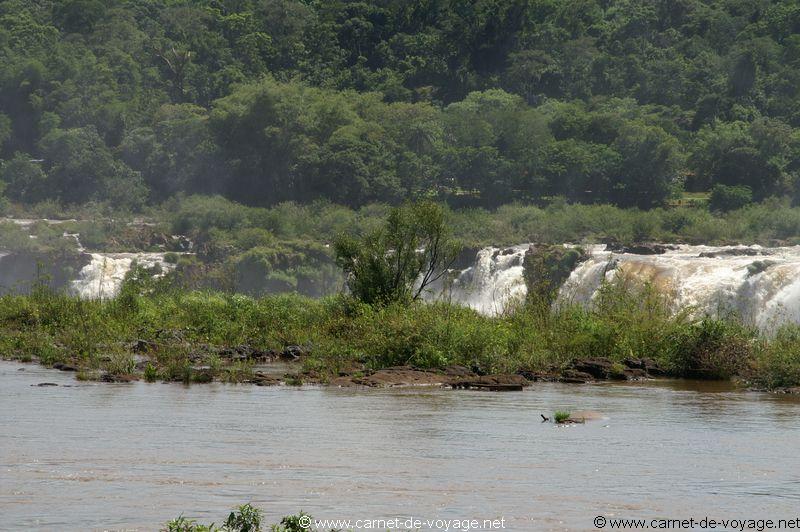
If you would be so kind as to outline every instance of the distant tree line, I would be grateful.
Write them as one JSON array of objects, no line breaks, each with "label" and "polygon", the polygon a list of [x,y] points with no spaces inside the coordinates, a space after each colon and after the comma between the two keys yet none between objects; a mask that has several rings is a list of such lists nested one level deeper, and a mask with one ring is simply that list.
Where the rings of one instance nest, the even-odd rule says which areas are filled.
[{"label": "distant tree line", "polygon": [[793,0],[375,0],[55,0],[48,2],[0,0],[0,176],[8,199],[26,204],[49,200],[70,204],[98,201],[134,210],[177,194],[219,194],[252,205],[271,205],[288,200],[307,202],[322,198],[354,207],[376,201],[395,203],[418,197],[445,199],[454,204],[494,206],[514,200],[535,202],[558,196],[570,201],[647,208],[660,205],[682,191],[715,191],[714,204],[721,209],[774,196],[800,197],[800,6]]}]

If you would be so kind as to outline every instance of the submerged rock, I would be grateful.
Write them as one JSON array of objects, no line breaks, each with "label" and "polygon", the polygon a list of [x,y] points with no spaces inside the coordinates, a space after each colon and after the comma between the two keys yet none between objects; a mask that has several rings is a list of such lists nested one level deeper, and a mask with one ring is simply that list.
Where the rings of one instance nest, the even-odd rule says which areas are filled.
[{"label": "submerged rock", "polygon": [[640,380],[665,375],[666,371],[659,367],[653,360],[645,358],[627,358],[620,362],[614,362],[606,357],[592,357],[594,358],[577,359],[561,372],[557,380],[561,382],[572,383],[584,383],[597,380]]},{"label": "submerged rock", "polygon": [[281,380],[275,376],[266,374],[261,372],[256,372],[253,376],[248,382],[249,382],[258,386],[271,386],[280,384]]},{"label": "submerged rock", "polygon": [[666,245],[653,243],[640,243],[629,245],[624,245],[617,243],[609,243],[607,246],[607,250],[616,253],[623,254],[646,255],[658,255],[663,254],[675,247]]},{"label": "submerged rock", "polygon": [[125,374],[121,374],[103,373],[100,377],[100,381],[108,383],[128,383],[133,382],[138,380],[138,377],[135,375]]},{"label": "submerged rock", "polygon": [[714,258],[728,256],[753,256],[766,255],[771,254],[765,250],[760,248],[742,247],[736,247],[732,248],[728,248],[715,251],[702,252],[697,256],[704,258]]},{"label": "submerged rock", "polygon": [[522,388],[531,384],[524,376],[513,374],[499,374],[493,375],[481,376],[455,380],[450,383],[450,386],[455,389],[473,389],[493,391],[518,391],[524,389]]}]

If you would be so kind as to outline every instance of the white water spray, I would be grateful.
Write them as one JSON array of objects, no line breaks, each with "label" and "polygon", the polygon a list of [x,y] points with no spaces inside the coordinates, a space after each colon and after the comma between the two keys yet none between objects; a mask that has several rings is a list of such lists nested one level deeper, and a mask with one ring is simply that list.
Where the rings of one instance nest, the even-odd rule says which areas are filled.
[{"label": "white water spray", "polygon": [[[644,255],[611,252],[603,245],[586,247],[589,258],[577,266],[559,292],[559,300],[589,305],[604,281],[611,281],[619,275],[648,283],[669,297],[675,310],[690,307],[696,312],[716,315],[733,313],[767,332],[784,323],[800,323],[800,247],[763,248],[758,246],[739,247],[675,246],[662,254]],[[500,313],[525,296],[522,261],[529,244],[507,248],[485,248],[478,252],[474,265],[457,274],[451,288],[450,298],[491,316]]]},{"label": "white water spray", "polygon": [[91,262],[82,268],[77,279],[72,282],[70,287],[73,293],[82,298],[92,299],[97,298],[112,298],[116,296],[126,275],[131,268],[134,262],[146,268],[151,268],[159,264],[164,272],[169,271],[174,266],[164,262],[164,253],[91,253]]}]

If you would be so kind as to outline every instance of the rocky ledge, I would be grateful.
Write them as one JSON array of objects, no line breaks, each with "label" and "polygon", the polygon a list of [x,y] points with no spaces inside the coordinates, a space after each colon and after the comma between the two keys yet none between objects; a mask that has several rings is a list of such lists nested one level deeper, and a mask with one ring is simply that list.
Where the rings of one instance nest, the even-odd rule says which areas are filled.
[{"label": "rocky ledge", "polygon": [[666,376],[666,371],[653,360],[645,358],[627,358],[620,362],[614,362],[604,357],[575,359],[565,367],[552,369],[547,371],[524,371],[518,372],[527,379],[533,381],[544,381],[583,384],[588,382],[609,380],[622,381],[641,380]]}]

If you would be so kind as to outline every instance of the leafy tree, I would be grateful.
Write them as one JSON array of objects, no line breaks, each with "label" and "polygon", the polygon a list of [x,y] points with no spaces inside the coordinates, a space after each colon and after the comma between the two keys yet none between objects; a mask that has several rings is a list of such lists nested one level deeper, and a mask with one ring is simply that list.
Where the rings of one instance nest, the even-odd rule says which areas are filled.
[{"label": "leafy tree", "polygon": [[0,177],[5,187],[6,196],[12,200],[27,203],[34,203],[41,200],[47,196],[47,186],[46,176],[42,169],[41,161],[33,160],[30,155],[23,153],[17,153],[13,158],[3,163],[0,167]]},{"label": "leafy tree", "polygon": [[796,152],[792,141],[793,137],[791,128],[779,121],[766,119],[759,119],[750,123],[739,121],[729,123],[718,121],[711,125],[703,128],[699,133],[689,163],[695,172],[694,188],[705,188],[712,185],[719,184],[730,186],[745,186],[751,188],[754,199],[762,199],[772,194],[780,193],[790,179],[789,172],[793,170],[792,161]]},{"label": "leafy tree", "polygon": [[620,156],[622,161],[621,174],[612,184],[615,203],[624,206],[636,206],[642,208],[649,208],[659,205],[681,186],[679,172],[681,160],[680,146],[677,140],[658,127],[631,123],[623,129],[613,144],[615,150]]},{"label": "leafy tree", "polygon": [[344,235],[337,237],[334,247],[337,264],[343,269],[349,289],[356,298],[368,304],[384,304],[397,301],[409,301],[419,299],[428,287],[443,276],[458,254],[459,246],[449,235],[444,209],[433,202],[412,203],[392,209],[383,227],[359,239]]},{"label": "leafy tree", "polygon": [[712,187],[709,202],[709,208],[715,211],[727,211],[741,208],[751,203],[753,198],[752,191],[749,187],[740,185],[734,186],[729,186],[718,184]]},{"label": "leafy tree", "polygon": [[144,204],[146,189],[139,173],[132,170],[125,164],[115,160],[93,127],[62,130],[55,129],[42,139],[41,148],[47,175],[47,197],[58,199],[66,203],[79,203],[108,200],[115,204],[131,208],[139,208]]},{"label": "leafy tree", "polygon": [[[220,194],[255,205],[326,199],[354,206],[376,201],[396,203],[412,198],[436,196],[451,202],[494,206],[511,200],[540,201],[543,196],[561,195],[570,201],[603,202],[648,207],[662,203],[686,175],[689,190],[708,190],[716,184],[751,187],[756,202],[774,194],[800,197],[797,138],[800,121],[800,10],[790,1],[623,0],[501,0],[415,2],[270,0],[117,2],[101,0],[0,1],[0,158],[10,162],[18,152],[42,160],[48,186],[38,192],[13,184],[8,193],[23,203],[48,198],[66,202],[100,200],[128,206],[184,193]],[[55,147],[73,142],[85,145],[73,157]]]}]

